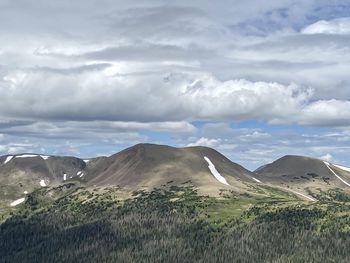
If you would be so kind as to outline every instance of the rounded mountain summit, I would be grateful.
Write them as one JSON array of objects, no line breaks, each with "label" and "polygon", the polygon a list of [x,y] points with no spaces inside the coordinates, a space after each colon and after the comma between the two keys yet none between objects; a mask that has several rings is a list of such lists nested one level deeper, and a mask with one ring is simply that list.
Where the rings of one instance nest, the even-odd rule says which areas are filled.
[{"label": "rounded mountain summit", "polygon": [[144,189],[148,190],[168,184],[190,184],[197,188],[201,192],[207,194],[213,194],[218,193],[220,189],[233,189],[239,192],[246,188],[246,182],[254,183],[254,174],[243,167],[231,161],[223,155],[215,150],[207,147],[197,146],[193,147],[177,148],[164,145],[148,144],[138,144],[111,156],[100,160],[89,170],[85,178],[90,185],[118,185],[132,189]]}]

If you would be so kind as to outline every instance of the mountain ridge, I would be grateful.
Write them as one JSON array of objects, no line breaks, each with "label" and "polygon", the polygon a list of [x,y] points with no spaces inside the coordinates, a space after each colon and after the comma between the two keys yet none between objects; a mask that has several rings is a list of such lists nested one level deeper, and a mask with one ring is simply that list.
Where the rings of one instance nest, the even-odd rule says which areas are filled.
[{"label": "mountain ridge", "polygon": [[332,189],[337,188],[349,191],[350,172],[340,168],[341,166],[334,164],[315,158],[296,155],[286,155],[254,171],[259,177],[264,182],[300,191],[304,194],[310,192],[319,192],[319,188],[323,191],[328,191]]},{"label": "mountain ridge", "polygon": [[327,191],[333,188],[349,190],[347,183],[350,182],[350,171],[342,166],[331,164],[315,158],[295,155],[286,155],[269,164],[260,167],[253,172],[234,162],[216,150],[206,146],[177,147],[148,143],[140,143],[122,150],[109,156],[104,156],[87,159],[83,159],[72,156],[59,156],[31,153],[26,153],[0,156],[0,187],[2,191],[2,199],[8,201],[22,198],[24,194],[41,187],[58,185],[73,180],[87,187],[97,187],[120,186],[130,191],[141,190],[149,191],[169,184],[174,185],[191,184],[202,194],[217,196],[223,191],[241,193],[251,193],[252,187],[257,184],[277,187],[293,193],[309,200],[316,200],[309,194],[320,189]]}]

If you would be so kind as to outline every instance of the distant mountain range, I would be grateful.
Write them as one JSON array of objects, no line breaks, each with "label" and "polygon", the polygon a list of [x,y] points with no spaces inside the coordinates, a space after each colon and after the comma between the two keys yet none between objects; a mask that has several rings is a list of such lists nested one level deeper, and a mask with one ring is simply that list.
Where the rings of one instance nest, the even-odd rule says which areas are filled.
[{"label": "distant mountain range", "polygon": [[74,157],[51,156],[27,153],[0,157],[0,262],[204,262],[349,262],[350,169],[313,158],[298,156],[285,156],[252,172],[233,162],[217,151],[207,147],[176,148],[163,145],[139,144],[107,157],[101,157],[85,160]]},{"label": "distant mountain range", "polygon": [[294,194],[305,200],[318,201],[311,194],[336,188],[350,191],[350,169],[345,167],[325,162],[321,160],[299,156],[285,156],[252,172],[233,162],[215,150],[207,147],[195,147],[177,148],[163,145],[147,144],[139,144],[108,157],[101,157],[85,160],[74,157],[51,156],[36,154],[28,154],[8,155],[0,157],[0,199],[3,204],[17,205],[29,193],[38,188],[49,186],[53,186],[72,181],[77,182],[87,187],[102,186],[119,186],[131,191],[140,190],[151,190],[168,184],[175,185],[181,185],[192,184],[201,194],[215,196],[224,191],[243,193],[250,193],[256,184],[279,188]]}]

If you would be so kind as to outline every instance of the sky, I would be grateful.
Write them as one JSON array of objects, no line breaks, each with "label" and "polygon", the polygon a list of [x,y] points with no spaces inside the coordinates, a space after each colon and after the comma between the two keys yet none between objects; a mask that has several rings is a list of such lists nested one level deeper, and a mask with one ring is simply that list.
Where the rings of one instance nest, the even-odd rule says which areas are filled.
[{"label": "sky", "polygon": [[149,0],[144,1],[89,0],[0,0],[0,155],[28,152],[86,157],[112,154],[138,143],[157,143],[180,147],[201,145],[214,148],[232,160],[252,170],[287,154],[306,155],[350,166],[350,1],[326,0],[258,0],[186,1]]}]

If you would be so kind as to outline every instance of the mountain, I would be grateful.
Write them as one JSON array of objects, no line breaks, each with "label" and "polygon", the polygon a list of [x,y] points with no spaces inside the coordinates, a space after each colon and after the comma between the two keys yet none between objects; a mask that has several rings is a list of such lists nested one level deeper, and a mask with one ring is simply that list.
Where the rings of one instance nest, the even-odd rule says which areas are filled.
[{"label": "mountain", "polygon": [[[63,157],[28,154],[0,157],[0,262],[208,262],[350,262],[349,244],[350,192],[346,191],[350,172],[349,168],[306,157],[296,156],[286,156],[251,173],[239,165],[232,162],[213,149],[205,147],[176,148],[162,145],[139,144],[108,157],[100,157],[84,161],[74,157]],[[133,191],[143,189],[152,191]]]},{"label": "mountain", "polygon": [[231,161],[221,154],[213,149],[206,147],[193,147],[177,148],[163,145],[149,144],[138,144],[97,162],[92,168],[87,171],[87,176],[83,179],[87,180],[89,185],[95,185],[99,186],[108,185],[117,185],[134,190],[141,189],[152,189],[170,183],[178,185],[190,182],[202,192],[208,194],[213,194],[218,193],[220,189],[233,189],[237,191],[241,191],[247,188],[246,183],[257,183],[254,179],[254,174],[241,166]]},{"label": "mountain", "polygon": [[336,188],[348,191],[350,190],[350,169],[345,167],[329,163],[318,159],[301,156],[287,155],[271,163],[261,167],[255,171],[257,177],[264,183],[269,183],[274,185],[299,191],[303,193],[325,191]]},{"label": "mountain", "polygon": [[78,182],[81,186],[93,188],[100,187],[119,186],[129,193],[139,190],[144,190],[148,191],[168,185],[191,185],[203,195],[218,196],[224,191],[242,194],[264,194],[264,186],[276,187],[310,201],[316,201],[309,192],[328,191],[335,188],[346,190],[350,190],[350,169],[338,165],[330,164],[320,160],[301,156],[285,156],[272,163],[261,167],[253,173],[233,162],[220,153],[213,149],[201,146],[177,148],[164,145],[148,144],[138,144],[108,157],[99,157],[87,160],[71,157],[50,156],[35,154],[8,155],[0,157],[0,203],[14,206],[24,201],[26,194],[46,186],[54,187],[65,182]]},{"label": "mountain", "polygon": [[195,147],[177,148],[163,145],[149,144],[139,144],[108,157],[101,157],[85,160],[74,157],[64,157],[33,154],[8,155],[0,157],[0,174],[1,202],[9,203],[17,200],[21,201],[26,194],[41,187],[58,185],[66,181],[77,181],[90,187],[99,186],[119,186],[131,191],[138,190],[149,190],[169,184],[175,185],[188,184],[192,185],[198,189],[201,194],[218,195],[222,189],[231,190],[237,192],[245,192],[249,190],[247,185],[257,183],[253,173],[239,165],[234,163],[218,152],[208,147]]},{"label": "mountain", "polygon": [[0,202],[6,202],[20,198],[38,188],[50,185],[51,186],[59,184],[69,179],[83,176],[83,171],[87,164],[81,159],[74,157],[68,157],[50,156],[35,154],[19,154],[17,155],[8,155],[0,157]]}]

